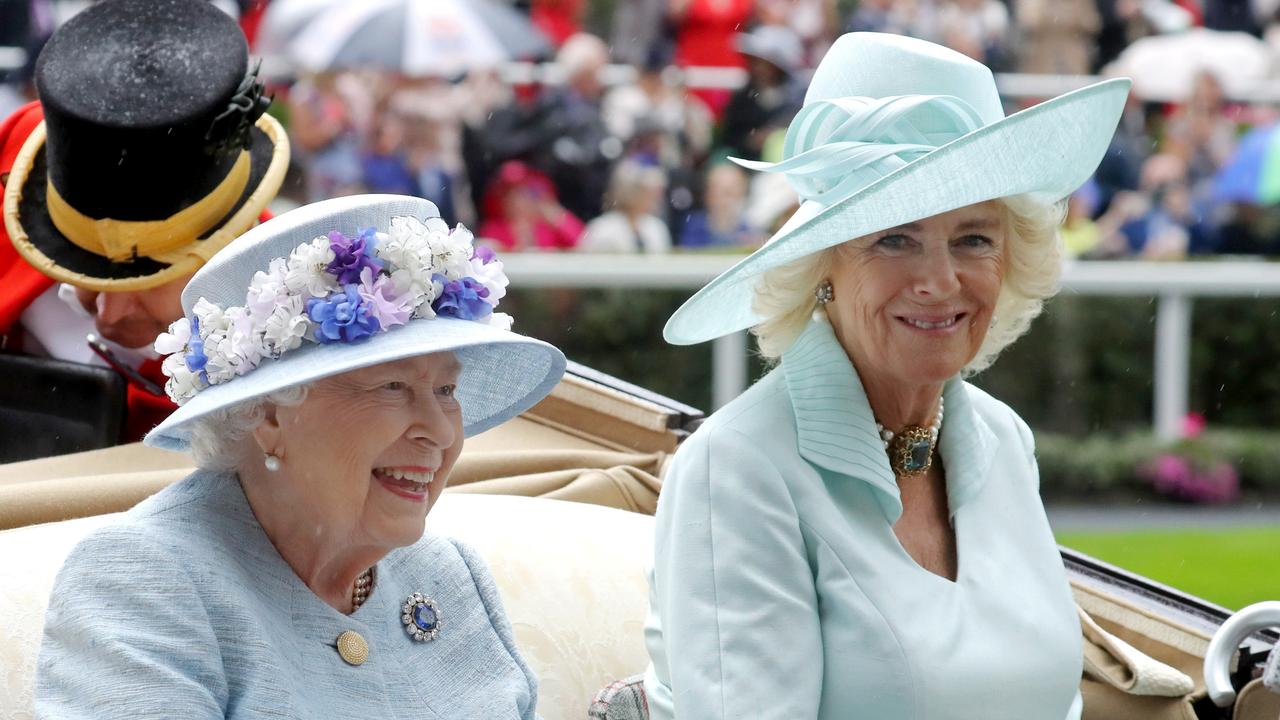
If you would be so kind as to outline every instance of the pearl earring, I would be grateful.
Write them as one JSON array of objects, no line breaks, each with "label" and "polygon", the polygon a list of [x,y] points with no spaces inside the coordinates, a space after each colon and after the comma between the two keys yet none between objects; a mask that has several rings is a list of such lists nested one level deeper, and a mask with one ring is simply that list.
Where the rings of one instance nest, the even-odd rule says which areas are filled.
[{"label": "pearl earring", "polygon": [[277,472],[281,467],[281,461],[279,457],[269,453],[265,455],[264,464],[267,470],[271,472]]}]

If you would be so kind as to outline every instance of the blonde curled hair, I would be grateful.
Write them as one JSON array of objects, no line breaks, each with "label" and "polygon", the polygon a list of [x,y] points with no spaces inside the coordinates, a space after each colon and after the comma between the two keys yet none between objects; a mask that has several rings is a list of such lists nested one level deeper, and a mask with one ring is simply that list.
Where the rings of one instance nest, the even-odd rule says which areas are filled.
[{"label": "blonde curled hair", "polygon": [[[1028,330],[1031,322],[1042,310],[1044,301],[1057,292],[1062,266],[1061,244],[1058,231],[1064,212],[1063,203],[1048,204],[1026,196],[1014,196],[999,199],[1006,211],[1006,242],[1004,276],[995,309],[995,320],[977,354],[963,369],[964,376],[972,375],[988,367],[1000,352]],[[756,283],[751,309],[763,320],[752,328],[761,355],[770,360],[777,361],[803,331],[817,305],[814,289],[829,276],[835,254],[840,246],[835,245],[764,273]]]}]

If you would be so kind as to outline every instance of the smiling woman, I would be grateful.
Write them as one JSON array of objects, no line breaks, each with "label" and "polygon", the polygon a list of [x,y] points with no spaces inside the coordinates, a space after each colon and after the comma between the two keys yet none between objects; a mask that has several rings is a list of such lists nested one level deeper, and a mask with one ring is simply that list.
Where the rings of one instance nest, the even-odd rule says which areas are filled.
[{"label": "smiling woman", "polygon": [[963,381],[1025,331],[1055,287],[1060,267],[1057,202],[1087,179],[1107,146],[1128,89],[1125,81],[1104,82],[1005,118],[990,70],[958,53],[918,39],[857,32],[838,39],[816,70],[803,108],[789,125],[780,163],[743,162],[755,170],[784,173],[804,203],[766,245],[703,288],[671,317],[663,334],[683,345],[750,327],[777,368],[706,421],[680,448],[670,467],[659,502],[647,642],[652,662],[644,680],[654,718],[986,718],[1076,720],[1081,716],[1081,633],[1064,571],[1040,502],[1032,433],[1007,406]]},{"label": "smiling woman", "polygon": [[185,315],[155,342],[169,379],[166,390],[180,408],[146,438],[149,445],[193,451],[199,470],[132,509],[122,521],[90,534],[67,558],[50,601],[36,682],[36,714],[51,717],[356,717],[534,717],[538,684],[518,651],[489,571],[475,553],[457,541],[424,533],[427,516],[446,485],[466,438],[527,410],[549,392],[566,368],[563,354],[547,344],[509,332],[511,318],[495,311],[508,283],[500,263],[461,227],[449,229],[425,199],[359,195],[303,207],[259,226],[231,243],[194,277],[181,295]]}]

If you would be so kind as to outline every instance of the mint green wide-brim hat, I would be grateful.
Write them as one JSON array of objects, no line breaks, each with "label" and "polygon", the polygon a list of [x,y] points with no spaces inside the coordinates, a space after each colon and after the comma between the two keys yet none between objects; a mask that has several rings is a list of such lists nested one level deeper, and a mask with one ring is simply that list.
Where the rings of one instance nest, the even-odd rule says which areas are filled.
[{"label": "mint green wide-brim hat", "polygon": [[1060,96],[1005,117],[991,70],[982,64],[948,48],[917,39],[881,33],[852,33],[839,37],[817,67],[802,108],[788,128],[780,163],[736,161],[753,170],[783,173],[803,201],[795,213],[762,247],[711,281],[674,313],[664,328],[664,338],[675,345],[695,344],[754,326],[763,320],[751,308],[755,283],[764,272],[848,240],[988,200],[1023,195],[1051,204],[1067,196],[1091,177],[1111,141],[1132,83],[1127,79],[1107,80]]}]

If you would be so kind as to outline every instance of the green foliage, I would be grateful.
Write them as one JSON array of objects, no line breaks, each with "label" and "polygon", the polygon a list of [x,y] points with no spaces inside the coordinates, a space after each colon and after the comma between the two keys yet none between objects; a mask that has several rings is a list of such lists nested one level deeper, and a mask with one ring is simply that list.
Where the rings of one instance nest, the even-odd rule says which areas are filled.
[{"label": "green foliage", "polygon": [[1101,434],[1080,438],[1051,433],[1036,433],[1036,452],[1040,470],[1042,494],[1047,498],[1096,499],[1121,496],[1154,496],[1152,488],[1136,474],[1136,467],[1163,453],[1174,451],[1206,466],[1217,461],[1227,461],[1237,470],[1245,496],[1280,497],[1280,432],[1263,431],[1217,430],[1207,432],[1193,440],[1184,440],[1171,445],[1159,442],[1149,434],[1133,433],[1116,436]]}]

